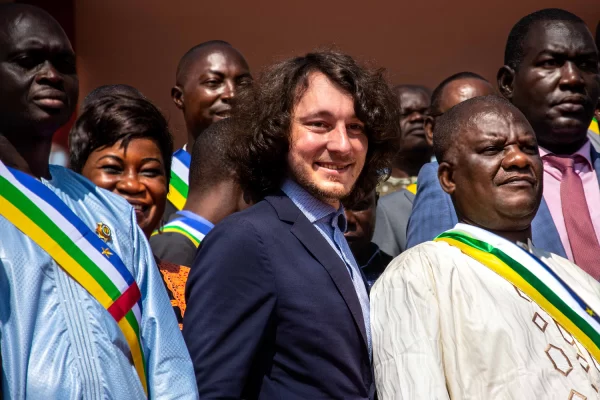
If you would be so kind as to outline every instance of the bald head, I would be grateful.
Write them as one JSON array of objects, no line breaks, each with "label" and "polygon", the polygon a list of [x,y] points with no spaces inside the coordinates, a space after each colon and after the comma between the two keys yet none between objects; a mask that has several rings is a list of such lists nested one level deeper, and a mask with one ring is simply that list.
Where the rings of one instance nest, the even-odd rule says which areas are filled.
[{"label": "bald head", "polygon": [[217,52],[225,54],[230,58],[232,62],[238,63],[248,69],[249,69],[248,65],[243,55],[228,42],[220,40],[211,40],[197,45],[188,50],[179,61],[176,74],[176,85],[184,85],[190,73],[193,69],[194,64],[201,62],[213,53]]},{"label": "bald head", "polygon": [[462,72],[453,75],[447,78],[438,85],[434,90],[431,102],[431,115],[436,116],[442,114],[457,104],[474,97],[490,95],[495,93],[494,89],[488,80],[475,73],[469,72]]},{"label": "bald head", "polygon": [[65,33],[56,20],[43,10],[28,4],[0,4],[0,132],[7,135],[9,131],[15,132],[15,136],[50,135],[69,119],[77,103],[78,91],[78,83],[73,49]]},{"label": "bald head", "polygon": [[42,21],[60,26],[56,20],[48,13],[40,8],[28,4],[12,3],[2,3],[0,6],[0,34],[5,34],[13,27],[19,24],[24,17],[32,17]]},{"label": "bald head", "polygon": [[528,125],[526,119],[520,111],[506,99],[496,95],[489,95],[471,98],[454,106],[438,118],[434,130],[434,136],[433,143],[435,156],[439,162],[448,161],[452,159],[459,141],[459,135],[463,132],[470,130],[479,130],[480,115],[492,112],[496,112],[511,116],[518,119]]}]

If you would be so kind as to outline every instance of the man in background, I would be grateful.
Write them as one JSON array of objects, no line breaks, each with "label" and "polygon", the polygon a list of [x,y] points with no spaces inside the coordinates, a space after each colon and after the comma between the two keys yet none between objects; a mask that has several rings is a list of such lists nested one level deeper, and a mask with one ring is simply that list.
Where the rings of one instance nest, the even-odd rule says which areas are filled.
[{"label": "man in background", "polygon": [[425,120],[429,107],[431,94],[429,89],[423,86],[415,85],[400,85],[393,88],[398,98],[401,113],[400,122],[401,134],[399,140],[399,152],[394,160],[390,177],[379,185],[377,190],[381,197],[408,187],[414,190],[417,176],[420,169],[425,163],[429,162],[433,154],[432,146],[427,142],[424,127]]},{"label": "man in background", "polygon": [[[406,249],[407,241],[407,230],[416,192],[408,190],[401,190],[379,200],[377,214],[377,221],[373,241],[380,247],[382,251],[394,257]],[[448,77],[437,86],[433,92],[430,110],[425,119],[425,135],[428,145],[433,149],[433,129],[437,118],[457,104],[470,98],[492,94],[495,92],[491,84],[484,78],[474,72],[461,72]],[[418,189],[417,196],[426,196],[433,186],[436,190],[440,189],[437,177],[438,161],[432,161],[424,165],[419,174]],[[430,214],[426,212],[424,221],[416,223],[416,227],[431,221]],[[449,202],[449,198],[442,196],[443,200]]]},{"label": "man in background", "polygon": [[[532,222],[532,240],[537,247],[568,258],[595,278],[600,278],[597,256],[600,252],[600,209],[595,205],[600,204],[600,157],[588,138],[596,133],[588,131],[600,93],[600,83],[598,79],[598,51],[591,33],[581,18],[561,9],[544,9],[525,16],[515,24],[508,36],[503,66],[498,73],[499,92],[524,114],[535,131],[544,167],[544,195],[536,216]],[[408,228],[408,247],[432,239],[442,232],[451,228],[457,219],[446,194],[436,186],[427,196],[417,196]]]},{"label": "man in background", "polygon": [[373,190],[368,196],[353,204],[345,205],[345,213],[347,221],[347,228],[344,235],[348,243],[357,262],[365,276],[369,287],[370,288],[385,269],[388,264],[392,261],[393,257],[381,251],[377,245],[372,241],[374,232],[376,228],[376,223],[377,203],[380,196]]},{"label": "man in background", "polygon": [[165,212],[165,220],[175,212],[183,209],[187,198],[189,187],[189,171],[191,159],[190,154],[194,146],[194,142],[208,126],[215,122],[229,117],[232,109],[232,102],[240,89],[249,86],[252,82],[252,77],[247,63],[242,54],[229,43],[219,40],[212,40],[195,46],[185,53],[178,65],[176,75],[176,84],[171,90],[171,96],[174,103],[183,113],[186,127],[187,140],[185,145],[174,153],[168,200]]}]

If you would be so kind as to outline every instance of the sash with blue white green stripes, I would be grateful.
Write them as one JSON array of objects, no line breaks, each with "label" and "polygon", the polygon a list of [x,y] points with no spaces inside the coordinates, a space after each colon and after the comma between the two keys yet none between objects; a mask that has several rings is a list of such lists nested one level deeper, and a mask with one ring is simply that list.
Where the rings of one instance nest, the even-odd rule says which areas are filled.
[{"label": "sash with blue white green stripes", "polygon": [[544,262],[534,255],[492,233],[460,223],[455,228],[439,235],[434,241],[443,241],[459,249],[466,255],[481,263],[515,286],[533,300],[584,346],[596,360],[600,362],[600,318],[596,312]]},{"label": "sash with blue white green stripes", "polygon": [[135,368],[147,395],[146,367],[141,342],[140,328],[142,311],[141,293],[135,280],[118,255],[111,250],[55,193],[35,178],[12,168],[8,168],[0,160],[0,215],[5,218],[46,252],[76,281],[88,291],[108,312],[118,325],[128,342]]},{"label": "sash with blue white green stripes", "polygon": [[[172,232],[183,235],[193,242],[194,246],[198,247],[200,243],[205,236],[212,228],[212,227],[194,219],[180,215],[177,218],[164,225],[161,230],[163,233]],[[153,236],[161,233],[158,231],[154,231],[152,235]]]},{"label": "sash with blue white green stripes", "polygon": [[167,198],[179,212],[182,210],[187,199],[189,187],[189,171],[191,160],[190,154],[184,149],[179,149],[173,154],[172,161],[171,174],[169,186],[169,192]]}]

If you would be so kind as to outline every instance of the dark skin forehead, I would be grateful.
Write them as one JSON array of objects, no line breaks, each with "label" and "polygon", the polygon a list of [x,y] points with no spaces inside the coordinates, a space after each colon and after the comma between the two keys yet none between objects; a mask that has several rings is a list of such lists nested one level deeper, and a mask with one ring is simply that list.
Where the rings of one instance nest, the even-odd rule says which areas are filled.
[{"label": "dark skin forehead", "polygon": [[471,98],[493,94],[494,90],[490,83],[480,79],[470,78],[456,80],[449,83],[443,88],[439,105],[439,112],[443,113],[460,103]]},{"label": "dark skin forehead", "polygon": [[237,66],[240,70],[244,71],[242,74],[250,75],[248,63],[240,52],[231,46],[220,44],[214,44],[199,48],[190,54],[186,56],[186,59],[182,61],[182,66],[178,72],[176,79],[178,85],[184,85],[190,78],[194,79],[200,74],[206,72],[210,69],[212,56],[219,55],[225,59],[228,66],[233,65]]},{"label": "dark skin forehead", "polygon": [[572,58],[588,55],[597,57],[597,50],[591,33],[585,24],[569,21],[539,21],[531,26],[523,45],[524,59],[531,59],[546,53],[554,55],[563,55],[567,57]]},{"label": "dark skin forehead", "polygon": [[8,12],[0,18],[0,58],[5,59],[15,53],[34,50],[47,51],[52,53],[74,55],[74,53],[68,38],[58,23],[50,16],[41,10],[30,7],[7,7]]},{"label": "dark skin forehead", "polygon": [[453,133],[454,139],[448,153],[450,160],[455,166],[455,170],[460,169],[461,164],[458,160],[476,151],[478,146],[491,140],[504,141],[508,139],[511,129],[511,127],[515,127],[514,131],[518,132],[535,143],[535,135],[528,122],[521,113],[505,104],[477,104],[462,111],[460,118],[461,122],[459,128]]},{"label": "dark skin forehead", "polygon": [[426,108],[428,108],[430,104],[430,97],[428,93],[424,90],[419,88],[398,88],[397,91],[397,95],[400,102],[400,106],[402,110],[408,109],[415,110]]}]

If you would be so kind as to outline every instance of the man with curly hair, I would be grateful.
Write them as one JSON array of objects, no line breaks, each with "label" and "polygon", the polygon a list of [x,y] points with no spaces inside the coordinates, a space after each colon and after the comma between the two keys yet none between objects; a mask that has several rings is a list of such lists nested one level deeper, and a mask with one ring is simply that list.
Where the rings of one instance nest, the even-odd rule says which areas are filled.
[{"label": "man with curly hair", "polygon": [[266,71],[253,89],[241,94],[236,111],[245,135],[240,141],[241,181],[259,202],[251,208],[226,218],[206,236],[191,269],[186,294],[188,301],[183,332],[194,363],[200,396],[204,398],[287,399],[328,398],[369,399],[374,397],[368,293],[363,276],[343,235],[347,224],[341,199],[351,201],[372,192],[396,151],[399,114],[394,96],[380,72],[362,68],[349,56],[332,51],[312,53],[278,63]]}]

